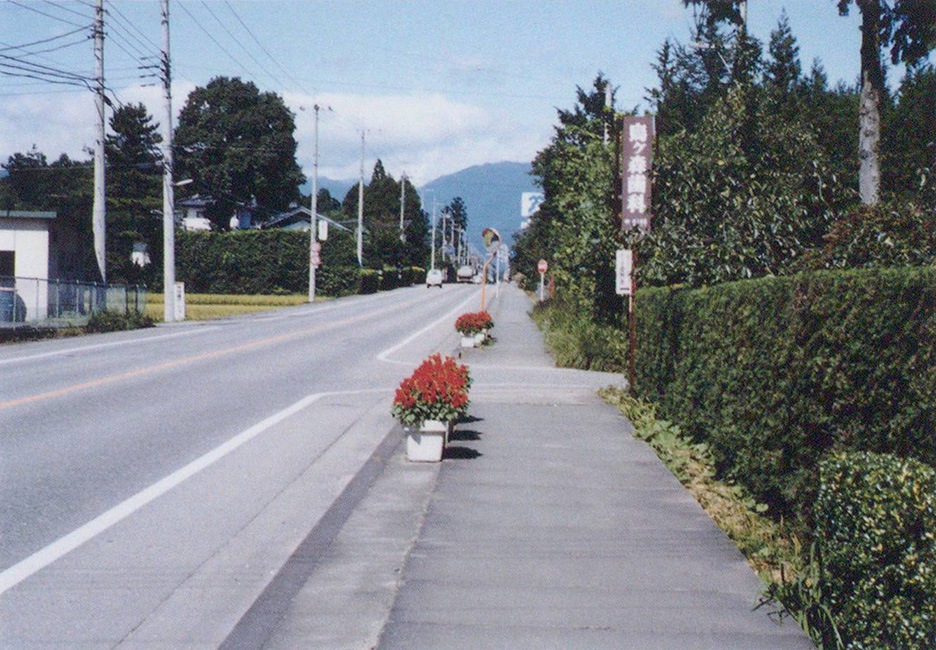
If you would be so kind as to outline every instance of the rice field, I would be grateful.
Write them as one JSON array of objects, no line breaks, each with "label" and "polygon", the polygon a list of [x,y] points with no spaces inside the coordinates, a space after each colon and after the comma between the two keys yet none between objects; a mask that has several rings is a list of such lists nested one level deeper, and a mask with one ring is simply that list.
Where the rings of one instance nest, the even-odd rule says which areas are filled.
[{"label": "rice field", "polygon": [[[242,314],[273,310],[289,306],[305,304],[309,297],[304,294],[278,295],[236,295],[214,294],[186,294],[186,320],[207,320]],[[165,310],[163,306],[164,297],[162,293],[147,293],[146,314],[161,321]]]}]

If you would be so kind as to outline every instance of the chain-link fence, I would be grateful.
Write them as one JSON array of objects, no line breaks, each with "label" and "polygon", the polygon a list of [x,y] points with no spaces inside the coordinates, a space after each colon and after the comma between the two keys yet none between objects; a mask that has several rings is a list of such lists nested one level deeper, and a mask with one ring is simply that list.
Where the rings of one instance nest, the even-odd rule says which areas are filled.
[{"label": "chain-link fence", "polygon": [[9,277],[0,277],[0,328],[12,328],[20,326],[63,327],[85,325],[95,312],[108,312],[124,314],[133,312],[144,313],[146,301],[146,289],[140,286],[110,285],[72,281],[49,280],[37,278]]}]

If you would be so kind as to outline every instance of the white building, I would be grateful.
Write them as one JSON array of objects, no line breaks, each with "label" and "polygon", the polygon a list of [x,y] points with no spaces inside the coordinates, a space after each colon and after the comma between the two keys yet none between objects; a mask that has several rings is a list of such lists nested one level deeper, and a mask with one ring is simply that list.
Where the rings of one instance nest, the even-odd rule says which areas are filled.
[{"label": "white building", "polygon": [[[49,231],[51,222],[56,216],[55,212],[0,211],[0,289],[4,294],[0,299],[0,319],[9,319],[11,300],[15,310],[20,301],[25,308],[25,320],[45,319],[48,307],[49,251]],[[2,313],[5,304],[7,314]]]}]

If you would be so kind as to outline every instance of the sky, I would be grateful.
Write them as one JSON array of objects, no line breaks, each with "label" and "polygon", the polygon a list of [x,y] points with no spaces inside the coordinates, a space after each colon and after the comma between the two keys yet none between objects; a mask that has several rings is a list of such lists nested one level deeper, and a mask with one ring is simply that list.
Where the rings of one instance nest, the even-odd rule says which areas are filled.
[{"label": "sky", "polygon": [[[665,39],[688,43],[693,22],[692,11],[676,0],[170,0],[170,17],[174,113],[179,113],[190,90],[221,74],[255,82],[261,91],[277,92],[296,117],[297,159],[307,176],[312,174],[314,104],[330,108],[320,114],[319,174],[336,180],[358,177],[361,153],[361,130],[365,133],[365,169],[368,177],[378,157],[392,176],[407,175],[417,186],[472,165],[504,161],[529,162],[553,135],[557,109],[574,106],[576,86],[588,88],[600,70],[617,88],[616,109],[647,108],[646,89],[656,84],[651,64]],[[34,146],[53,160],[63,153],[86,160],[95,137],[93,94],[86,89],[0,75],[0,161]],[[0,0],[0,62],[11,63],[24,52],[14,46],[55,38],[30,50],[52,49],[30,60],[52,68],[87,76],[94,75],[93,49],[87,28],[93,17],[95,0]],[[144,103],[157,122],[165,122],[161,91],[151,73],[162,39],[158,0],[105,0],[105,77],[113,96],[122,103]],[[859,13],[840,18],[835,0],[749,0],[749,32],[766,44],[783,10],[799,43],[804,70],[819,58],[831,81],[855,82],[859,69]]]}]

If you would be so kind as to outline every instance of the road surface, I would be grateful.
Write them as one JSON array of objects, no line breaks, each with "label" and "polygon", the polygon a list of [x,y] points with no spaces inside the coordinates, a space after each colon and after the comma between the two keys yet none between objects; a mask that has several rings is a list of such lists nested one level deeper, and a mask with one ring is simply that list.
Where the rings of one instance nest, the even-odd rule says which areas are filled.
[{"label": "road surface", "polygon": [[141,331],[0,347],[0,648],[216,647],[299,543],[382,441],[393,424],[388,413],[393,388],[423,357],[439,348],[460,312],[477,309],[478,287],[448,286],[441,292],[418,287],[219,321],[179,324]]}]

